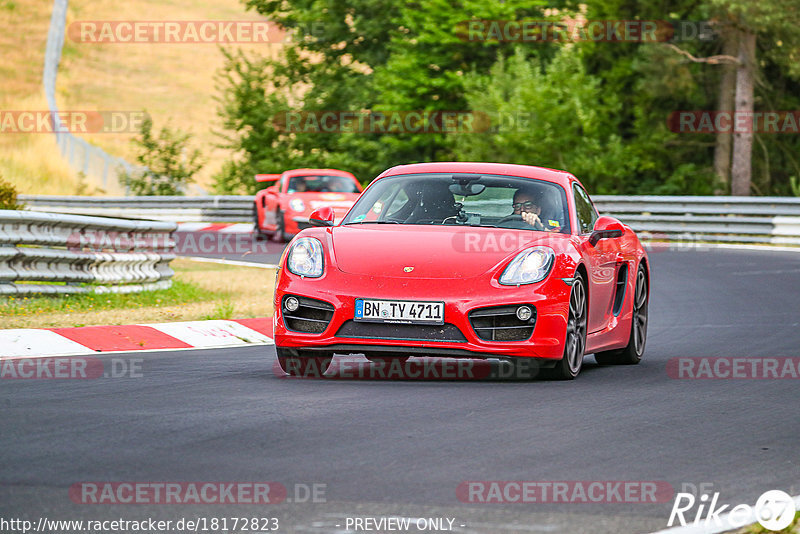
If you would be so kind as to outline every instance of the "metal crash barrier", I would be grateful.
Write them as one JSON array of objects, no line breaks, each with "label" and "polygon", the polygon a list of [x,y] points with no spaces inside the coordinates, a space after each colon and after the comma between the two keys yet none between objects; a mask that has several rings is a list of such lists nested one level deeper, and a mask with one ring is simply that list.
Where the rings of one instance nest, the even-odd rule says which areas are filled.
[{"label": "metal crash barrier", "polygon": [[172,235],[178,225],[174,223],[117,219],[23,211],[0,210],[0,294],[8,295],[86,293],[125,293],[168,288],[174,273],[168,264],[175,258],[175,242]]},{"label": "metal crash barrier", "polygon": [[[615,216],[641,233],[643,239],[674,241],[751,243],[790,245],[800,245],[800,198],[786,197],[662,196],[598,196],[593,198],[600,213]],[[114,215],[135,218],[182,222],[252,222],[253,200],[252,196],[162,197],[58,197],[21,195],[19,199],[33,210],[88,215]]]},{"label": "metal crash barrier", "polygon": [[252,216],[254,201],[253,197],[245,196],[209,196],[197,197],[175,196],[113,197],[50,196],[18,195],[19,201],[27,205],[29,209],[39,211],[99,216],[119,216],[130,218],[182,222],[249,222],[253,220]]},{"label": "metal crash barrier", "polygon": [[788,197],[736,197],[714,196],[594,196],[594,200],[601,213],[615,216],[641,234],[641,238],[674,241],[746,243],[785,245],[800,245],[800,198]]}]

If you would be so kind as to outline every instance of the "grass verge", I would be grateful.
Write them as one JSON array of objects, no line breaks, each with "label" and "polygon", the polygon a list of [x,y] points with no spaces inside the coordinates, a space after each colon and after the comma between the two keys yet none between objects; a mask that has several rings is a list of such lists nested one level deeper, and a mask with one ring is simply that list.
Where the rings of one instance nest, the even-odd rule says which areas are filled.
[{"label": "grass verge", "polygon": [[273,315],[272,299],[275,270],[255,267],[234,266],[201,262],[179,258],[170,263],[176,272],[171,289],[122,295],[122,294],[25,297],[0,297],[0,328],[43,328],[125,324],[260,317]]}]

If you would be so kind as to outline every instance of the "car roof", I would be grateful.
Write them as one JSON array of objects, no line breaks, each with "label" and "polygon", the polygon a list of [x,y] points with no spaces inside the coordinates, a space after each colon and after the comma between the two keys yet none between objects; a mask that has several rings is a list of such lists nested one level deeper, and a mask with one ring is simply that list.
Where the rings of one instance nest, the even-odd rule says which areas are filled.
[{"label": "car roof", "polygon": [[302,168],[298,169],[293,169],[284,171],[283,175],[290,177],[312,175],[324,175],[341,176],[355,178],[352,173],[336,169],[306,168]]},{"label": "car roof", "polygon": [[525,165],[498,163],[466,162],[432,162],[394,166],[383,173],[379,177],[421,173],[463,173],[504,175],[542,180],[559,184],[565,188],[569,187],[571,181],[576,179],[569,172],[541,167]]}]

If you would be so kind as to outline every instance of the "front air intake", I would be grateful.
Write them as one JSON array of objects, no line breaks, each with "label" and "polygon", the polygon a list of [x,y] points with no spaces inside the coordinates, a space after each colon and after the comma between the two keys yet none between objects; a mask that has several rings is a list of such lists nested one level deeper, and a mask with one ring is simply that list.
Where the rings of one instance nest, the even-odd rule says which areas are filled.
[{"label": "front air intake", "polygon": [[[324,301],[303,297],[287,295],[282,298],[282,314],[284,323],[287,329],[298,332],[318,334],[324,332],[332,319],[334,311],[334,306]],[[299,306],[291,312],[287,307],[286,303],[289,298],[294,298],[299,302]]]},{"label": "front air intake", "polygon": [[349,320],[343,323],[335,336],[340,337],[378,339],[398,340],[466,342],[467,340],[459,328],[452,324],[446,323],[442,325],[430,325],[360,322]]},{"label": "front air intake", "polygon": [[[487,341],[522,341],[531,337],[536,322],[536,308],[529,304],[481,308],[473,310],[469,313],[469,320],[477,336],[481,339]],[[530,309],[530,316],[526,321],[518,318],[518,311],[522,306]]]}]

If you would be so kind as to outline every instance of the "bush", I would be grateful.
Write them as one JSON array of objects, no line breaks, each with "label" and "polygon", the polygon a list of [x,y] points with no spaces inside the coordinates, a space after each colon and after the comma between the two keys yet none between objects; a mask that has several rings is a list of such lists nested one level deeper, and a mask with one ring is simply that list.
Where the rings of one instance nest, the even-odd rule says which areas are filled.
[{"label": "bush", "polygon": [[7,210],[16,210],[21,209],[24,207],[17,202],[17,191],[14,185],[8,182],[4,181],[2,177],[0,177],[0,209]]},{"label": "bush", "polygon": [[199,150],[189,148],[188,144],[191,135],[165,126],[157,135],[153,131],[152,120],[148,117],[143,121],[139,138],[133,140],[139,151],[136,160],[144,167],[131,174],[123,172],[121,178],[122,183],[136,196],[164,195],[183,195],[187,186],[193,179],[194,174],[198,172],[204,164]]}]

